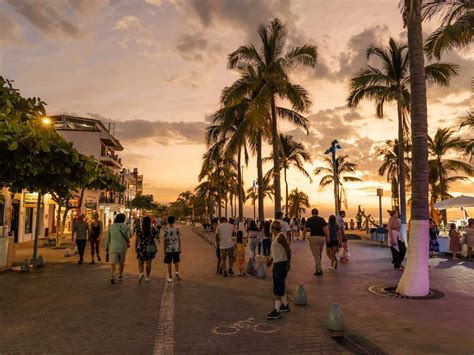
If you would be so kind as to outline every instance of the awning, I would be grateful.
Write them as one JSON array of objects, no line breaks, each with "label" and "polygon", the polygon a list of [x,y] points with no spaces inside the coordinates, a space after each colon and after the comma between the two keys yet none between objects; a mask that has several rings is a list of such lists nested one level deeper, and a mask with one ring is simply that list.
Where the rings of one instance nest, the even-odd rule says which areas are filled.
[{"label": "awning", "polygon": [[437,209],[443,210],[451,208],[472,207],[474,207],[474,197],[470,196],[461,195],[461,196],[456,197],[438,202],[433,206]]}]

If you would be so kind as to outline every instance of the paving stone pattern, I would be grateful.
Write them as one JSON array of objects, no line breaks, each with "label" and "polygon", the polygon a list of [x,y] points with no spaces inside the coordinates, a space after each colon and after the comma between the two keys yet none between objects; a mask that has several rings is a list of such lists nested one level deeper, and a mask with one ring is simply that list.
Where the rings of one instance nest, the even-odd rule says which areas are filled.
[{"label": "paving stone pattern", "polygon": [[[75,265],[76,257],[63,258],[63,251],[40,248],[48,263],[44,270],[23,274],[8,272],[0,274],[0,354],[21,353],[75,353],[80,354],[102,353],[150,354],[171,347],[176,354],[214,354],[247,353],[287,354],[300,353],[333,354],[350,352],[333,340],[325,325],[326,313],[333,302],[341,305],[346,321],[346,333],[363,337],[391,354],[474,354],[474,319],[474,263],[456,263],[443,258],[431,258],[431,286],[447,293],[443,299],[418,301],[385,298],[369,293],[368,287],[377,284],[396,284],[401,272],[392,269],[389,249],[364,241],[349,241],[353,259],[335,271],[327,270],[328,260],[324,259],[325,275],[320,278],[313,276],[313,261],[306,241],[292,242],[293,260],[288,278],[289,296],[301,282],[307,291],[309,304],[303,307],[291,305],[292,311],[276,321],[267,321],[264,316],[271,310],[273,303],[270,268],[265,279],[235,276],[224,278],[215,274],[215,248],[183,225],[182,271],[183,281],[167,286],[173,293],[162,298],[164,268],[161,252],[155,261],[153,279],[149,284],[137,283],[137,267],[133,250],[128,254],[125,280],[116,287],[108,284],[108,265]],[[172,324],[159,324],[159,319],[165,319],[163,300],[173,300]],[[31,251],[22,246],[18,253],[20,259]],[[166,330],[171,326],[172,339],[165,338]]]}]

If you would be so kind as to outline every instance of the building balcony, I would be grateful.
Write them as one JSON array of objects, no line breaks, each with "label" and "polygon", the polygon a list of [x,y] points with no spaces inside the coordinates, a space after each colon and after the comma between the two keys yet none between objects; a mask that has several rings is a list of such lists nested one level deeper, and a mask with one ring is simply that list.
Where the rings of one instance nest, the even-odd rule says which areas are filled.
[{"label": "building balcony", "polygon": [[100,160],[101,163],[107,166],[112,168],[121,169],[122,167],[121,159],[116,155],[112,154],[107,154],[105,155],[101,155]]}]

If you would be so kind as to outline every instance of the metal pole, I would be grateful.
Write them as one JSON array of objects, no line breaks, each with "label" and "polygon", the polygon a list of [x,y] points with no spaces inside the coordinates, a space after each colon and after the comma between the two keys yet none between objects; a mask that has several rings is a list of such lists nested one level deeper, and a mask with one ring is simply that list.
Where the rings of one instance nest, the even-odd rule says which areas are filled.
[{"label": "metal pole", "polygon": [[333,163],[333,177],[334,183],[335,203],[335,210],[336,216],[339,215],[339,207],[340,209],[339,202],[339,184],[337,172],[338,168],[337,166],[336,151],[334,144],[331,148],[332,159]]},{"label": "metal pole", "polygon": [[383,196],[379,195],[379,227],[383,227],[382,214],[382,197]]}]

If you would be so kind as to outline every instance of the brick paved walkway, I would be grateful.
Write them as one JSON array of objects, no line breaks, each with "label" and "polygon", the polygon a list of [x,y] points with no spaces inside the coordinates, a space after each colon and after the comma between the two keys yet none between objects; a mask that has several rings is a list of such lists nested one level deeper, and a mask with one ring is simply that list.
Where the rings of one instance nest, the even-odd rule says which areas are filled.
[{"label": "brick paved walkway", "polygon": [[[312,258],[305,242],[297,241],[292,244],[294,259],[288,281],[288,288],[291,293],[298,283],[303,283],[307,291],[310,305],[295,308],[282,319],[271,322],[264,317],[272,308],[271,278],[236,277],[225,278],[215,275],[215,255],[213,247],[185,227],[181,227],[183,231],[182,275],[184,279],[181,283],[166,285],[162,299],[163,279],[162,253],[156,262],[154,278],[150,284],[138,284],[135,256],[129,252],[125,281],[116,288],[108,284],[108,268],[104,265],[74,265],[75,259],[62,259],[63,251],[48,250],[47,260],[63,261],[48,265],[44,270],[27,274],[11,272],[0,274],[0,353],[138,353],[149,354],[158,350],[165,352],[170,349],[175,353],[309,353],[350,353],[346,349],[336,343],[325,329],[325,317],[330,304],[339,303],[343,309],[347,326],[347,333],[362,336],[392,354],[470,354],[474,352],[473,321],[474,263],[454,263],[441,258],[430,259],[432,286],[446,292],[446,297],[438,300],[420,301],[389,299],[370,294],[367,290],[370,285],[396,283],[400,273],[391,268],[389,250],[363,241],[351,241],[352,261],[335,272],[326,271],[322,278],[314,278]],[[172,299],[174,307],[167,307]],[[166,320],[160,325],[158,319]]]}]

